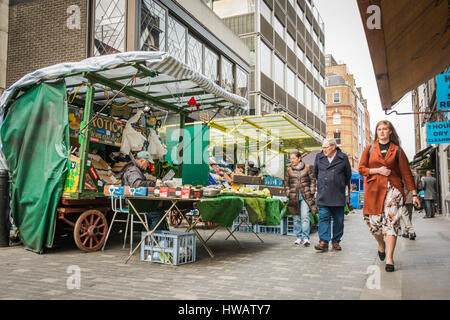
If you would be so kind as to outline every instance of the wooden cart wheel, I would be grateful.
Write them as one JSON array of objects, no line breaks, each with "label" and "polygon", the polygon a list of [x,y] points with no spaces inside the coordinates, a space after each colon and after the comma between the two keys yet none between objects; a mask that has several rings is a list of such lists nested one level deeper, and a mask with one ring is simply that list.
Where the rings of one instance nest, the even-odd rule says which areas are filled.
[{"label": "wooden cart wheel", "polygon": [[75,242],[79,249],[88,252],[92,252],[98,250],[102,245],[105,239],[108,228],[108,223],[106,218],[103,213],[97,210],[89,210],[82,213],[78,219],[77,219],[74,230],[74,238]]},{"label": "wooden cart wheel", "polygon": [[178,211],[174,210],[172,210],[170,214],[170,222],[171,226],[176,226],[180,225],[182,221],[182,217],[181,215]]}]

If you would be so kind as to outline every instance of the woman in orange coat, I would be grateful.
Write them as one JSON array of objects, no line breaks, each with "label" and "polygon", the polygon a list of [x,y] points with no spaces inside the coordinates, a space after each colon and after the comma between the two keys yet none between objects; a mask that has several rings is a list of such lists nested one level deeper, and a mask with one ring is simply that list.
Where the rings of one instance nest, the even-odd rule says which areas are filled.
[{"label": "woman in orange coat", "polygon": [[377,123],[375,131],[375,136],[374,143],[366,147],[362,154],[359,169],[361,175],[366,176],[365,195],[363,210],[364,219],[369,228],[379,245],[378,254],[382,261],[387,257],[385,270],[388,272],[394,271],[394,263],[393,258],[396,242],[400,229],[400,218],[404,210],[405,193],[402,180],[405,182],[406,188],[413,192],[413,205],[420,206],[414,181],[409,165],[407,157],[401,148],[398,136],[392,124],[388,120],[384,120]]}]

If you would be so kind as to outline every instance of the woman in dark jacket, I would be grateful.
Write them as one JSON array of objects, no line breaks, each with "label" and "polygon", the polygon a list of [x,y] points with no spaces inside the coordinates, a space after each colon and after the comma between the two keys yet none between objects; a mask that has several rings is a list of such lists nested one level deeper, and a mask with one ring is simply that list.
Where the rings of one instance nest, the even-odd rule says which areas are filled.
[{"label": "woman in dark jacket", "polygon": [[297,237],[295,244],[307,246],[310,246],[309,236],[310,228],[309,211],[316,215],[317,209],[314,196],[316,188],[316,181],[312,172],[306,164],[301,161],[301,152],[290,154],[291,165],[287,170],[284,182],[288,201],[287,214],[292,214],[294,222],[294,232]]}]

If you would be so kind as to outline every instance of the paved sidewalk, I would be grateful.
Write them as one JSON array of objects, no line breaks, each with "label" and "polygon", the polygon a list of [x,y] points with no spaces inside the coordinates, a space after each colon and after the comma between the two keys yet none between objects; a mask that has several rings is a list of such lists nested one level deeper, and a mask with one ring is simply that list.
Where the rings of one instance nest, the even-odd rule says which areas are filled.
[{"label": "paved sidewalk", "polygon": [[[395,258],[400,270],[387,276],[399,278],[399,287],[390,288],[386,285],[387,275],[382,264],[381,275],[383,279],[380,290],[370,290],[370,296],[366,287],[367,267],[379,263],[377,256],[377,246],[363,222],[361,211],[346,216],[344,237],[341,243],[343,251],[316,252],[313,246],[306,248],[292,244],[296,238],[289,236],[261,235],[265,243],[261,243],[253,234],[236,233],[244,248],[239,248],[233,240],[223,240],[227,234],[223,229],[208,242],[216,257],[211,259],[202,247],[197,245],[197,262],[177,267],[153,263],[141,262],[137,253],[127,264],[123,264],[130,250],[122,248],[120,235],[115,237],[105,251],[85,253],[77,249],[71,241],[63,247],[49,250],[45,255],[39,255],[25,250],[21,247],[0,248],[0,299],[219,299],[352,299],[374,299],[395,297],[404,299],[441,297],[449,300],[449,266],[448,246],[450,221],[440,218],[414,222],[417,226],[417,242],[399,238],[399,256]],[[68,289],[67,282],[72,273],[67,272],[69,266],[78,266],[81,271],[80,289]],[[315,232],[310,239],[313,245],[319,240]],[[212,230],[200,230],[203,236],[210,234]]]}]

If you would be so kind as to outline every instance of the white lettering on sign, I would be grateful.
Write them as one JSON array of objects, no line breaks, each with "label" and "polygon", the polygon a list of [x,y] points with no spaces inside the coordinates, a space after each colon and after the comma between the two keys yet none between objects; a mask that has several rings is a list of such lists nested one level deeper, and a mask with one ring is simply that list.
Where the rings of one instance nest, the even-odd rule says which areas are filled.
[{"label": "white lettering on sign", "polygon": [[372,30],[375,29],[381,29],[381,10],[379,6],[375,5],[369,5],[366,11],[367,14],[372,14],[372,15],[368,17],[366,24],[368,29]]}]

